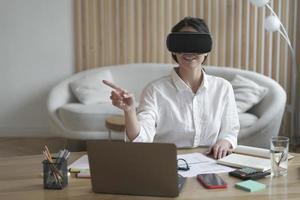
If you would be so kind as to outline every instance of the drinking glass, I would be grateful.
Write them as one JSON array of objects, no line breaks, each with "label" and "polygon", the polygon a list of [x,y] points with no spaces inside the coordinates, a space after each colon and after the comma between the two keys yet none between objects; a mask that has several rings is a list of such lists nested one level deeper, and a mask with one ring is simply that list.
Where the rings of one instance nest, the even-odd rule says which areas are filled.
[{"label": "drinking glass", "polygon": [[270,150],[271,162],[271,175],[275,177],[279,176],[286,175],[288,171],[288,156],[289,142],[289,138],[287,137],[281,136],[271,137],[271,146]]}]

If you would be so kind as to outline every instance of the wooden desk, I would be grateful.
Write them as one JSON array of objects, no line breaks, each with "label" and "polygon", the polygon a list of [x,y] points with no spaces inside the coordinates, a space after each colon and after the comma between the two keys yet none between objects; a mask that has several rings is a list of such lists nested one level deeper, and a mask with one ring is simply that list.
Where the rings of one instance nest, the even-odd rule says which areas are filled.
[{"label": "wooden desk", "polygon": [[[92,199],[171,199],[169,198],[160,198],[135,196],[100,194],[96,194],[91,191],[90,179],[78,179],[69,177],[69,184],[64,190],[43,190],[43,181],[41,176],[42,168],[42,155],[37,155],[35,156],[24,156],[5,158],[0,158],[0,199],[7,200],[11,199],[15,200],[22,199],[40,200],[75,199],[81,200]],[[226,174],[221,174],[221,176],[228,184],[228,189],[219,189],[209,190],[204,188],[197,182],[196,178],[189,178],[186,183],[178,199],[207,199],[212,200],[216,199],[229,200],[239,200],[244,199],[259,200],[268,199],[272,200],[281,199],[300,199],[300,154],[295,154],[296,156],[289,163],[288,175],[284,177],[274,178],[268,178],[262,179],[259,181],[267,185],[267,189],[257,192],[250,193],[240,190],[234,188],[234,184],[241,180],[230,177]],[[72,153],[70,159],[70,163],[81,156],[83,152],[78,153]],[[180,153],[200,152],[204,149],[194,149],[192,150],[181,150]]]}]

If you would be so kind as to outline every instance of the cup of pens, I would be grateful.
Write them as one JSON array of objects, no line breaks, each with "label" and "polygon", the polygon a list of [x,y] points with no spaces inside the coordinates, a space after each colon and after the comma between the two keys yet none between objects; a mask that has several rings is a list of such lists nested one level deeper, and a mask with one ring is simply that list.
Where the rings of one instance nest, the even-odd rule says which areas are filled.
[{"label": "cup of pens", "polygon": [[289,142],[289,138],[287,137],[281,136],[271,137],[271,147],[270,151],[271,159],[271,175],[274,177],[283,176],[281,175],[286,175],[288,171],[288,160]]},{"label": "cup of pens", "polygon": [[44,189],[63,189],[68,183],[68,174],[67,163],[67,159],[70,153],[68,150],[60,150],[58,154],[56,156],[52,156],[47,146],[45,146],[43,152],[44,159],[42,163],[43,163],[43,179]]}]

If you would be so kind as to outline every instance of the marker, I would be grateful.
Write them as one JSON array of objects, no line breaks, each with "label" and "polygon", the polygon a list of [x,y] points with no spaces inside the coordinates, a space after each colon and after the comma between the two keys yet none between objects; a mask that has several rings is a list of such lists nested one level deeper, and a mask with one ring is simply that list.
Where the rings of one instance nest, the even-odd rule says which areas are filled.
[{"label": "marker", "polygon": [[69,171],[71,173],[80,173],[80,169],[74,168],[70,168]]},{"label": "marker", "polygon": [[69,171],[71,173],[78,173],[85,172],[89,172],[89,169],[84,169],[74,168],[70,168]]}]

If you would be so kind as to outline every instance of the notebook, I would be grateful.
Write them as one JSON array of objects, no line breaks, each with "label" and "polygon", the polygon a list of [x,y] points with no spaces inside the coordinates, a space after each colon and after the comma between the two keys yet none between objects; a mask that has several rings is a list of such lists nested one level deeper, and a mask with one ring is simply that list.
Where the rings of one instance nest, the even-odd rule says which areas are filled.
[{"label": "notebook", "polygon": [[[260,157],[269,159],[270,157],[270,151],[269,149],[254,147],[242,145],[238,145],[233,151],[233,153],[235,153],[247,155],[256,157]],[[288,157],[288,159],[292,159],[294,156],[289,154]]]},{"label": "notebook", "polygon": [[[249,146],[239,145],[233,150],[233,153],[221,159],[217,160],[217,163],[233,167],[237,167],[239,168],[246,167],[250,167],[260,171],[266,171],[271,169],[270,152],[270,150],[262,148],[253,147]],[[287,159],[290,159],[295,157],[289,154]]]},{"label": "notebook", "polygon": [[217,160],[217,163],[229,166],[241,168],[244,167],[250,167],[260,171],[266,171],[271,169],[271,164],[270,159],[269,150],[261,148],[252,147],[248,146],[238,145],[233,151],[233,153],[221,159]]},{"label": "notebook", "polygon": [[92,190],[97,193],[123,194],[149,196],[155,196],[174,197],[178,196],[181,189],[186,179],[177,175],[177,150],[175,144],[147,143],[128,143],[117,141],[87,141],[87,145],[89,165],[91,176]]},{"label": "notebook", "polygon": [[271,169],[271,164],[270,159],[263,158],[245,155],[233,153],[229,155],[218,160],[217,161],[218,164],[228,165],[229,166],[241,168],[246,167],[250,167],[255,169],[259,171],[267,171]]}]

